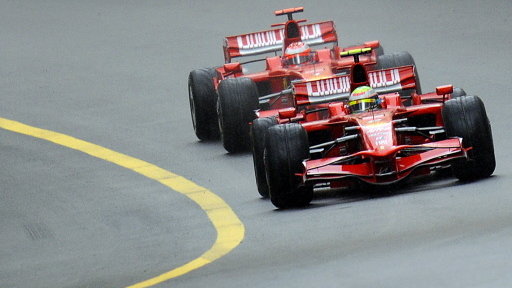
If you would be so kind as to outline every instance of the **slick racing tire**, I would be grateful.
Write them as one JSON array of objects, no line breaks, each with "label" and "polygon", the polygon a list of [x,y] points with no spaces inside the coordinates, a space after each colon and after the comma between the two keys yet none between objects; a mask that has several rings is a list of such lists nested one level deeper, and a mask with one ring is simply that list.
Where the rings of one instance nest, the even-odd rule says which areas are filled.
[{"label": "slick racing tire", "polygon": [[217,94],[214,87],[213,78],[216,74],[215,68],[204,68],[202,69],[197,69],[190,72],[188,80],[189,99],[191,116],[194,129],[196,136],[201,140],[212,140],[219,139],[219,132],[216,107],[217,98]]},{"label": "slick racing tire", "polygon": [[465,91],[463,90],[465,89],[459,88],[454,88],[452,94],[452,99],[462,97],[460,96],[465,96],[467,95]]},{"label": "slick racing tire", "polygon": [[302,162],[309,157],[309,146],[307,133],[301,125],[296,123],[289,123],[291,124],[276,125],[268,129],[265,152],[265,161],[269,191],[270,201],[278,208],[302,207],[309,204],[313,197],[313,187],[300,185],[301,179],[295,174],[304,172]]},{"label": "slick racing tire", "polygon": [[467,148],[472,147],[468,152],[468,159],[457,161],[452,165],[452,173],[460,180],[465,181],[469,181],[491,176],[494,171],[496,165],[491,127],[483,102],[478,96],[462,96],[446,101],[442,111],[442,115],[446,133],[448,137],[461,137],[463,141],[463,147]]},{"label": "slick racing tire", "polygon": [[219,98],[217,103],[218,117],[218,123],[221,137],[224,148],[230,153],[234,153],[238,152],[247,151],[250,145],[249,124],[256,116],[254,111],[258,108],[259,98],[257,86],[253,80],[249,78],[230,78],[220,82],[218,89]]},{"label": "slick racing tire", "polygon": [[384,47],[381,45],[379,45],[379,47],[375,49],[376,51],[377,56],[381,56],[384,55]]},{"label": "slick racing tire", "polygon": [[[416,68],[415,62],[411,54],[405,51],[395,53],[383,55],[378,57],[377,64],[376,68],[379,70],[411,65],[415,67],[416,93],[418,94],[422,94],[420,80],[417,67]],[[410,96],[413,91],[411,90],[406,90],[401,93],[404,96]]]},{"label": "slick racing tire", "polygon": [[266,175],[264,161],[264,157],[265,141],[268,128],[269,128],[277,124],[277,119],[274,117],[269,117],[265,118],[258,118],[254,120],[251,126],[251,143],[253,160],[256,182],[259,194],[266,199],[269,195],[269,191]]}]

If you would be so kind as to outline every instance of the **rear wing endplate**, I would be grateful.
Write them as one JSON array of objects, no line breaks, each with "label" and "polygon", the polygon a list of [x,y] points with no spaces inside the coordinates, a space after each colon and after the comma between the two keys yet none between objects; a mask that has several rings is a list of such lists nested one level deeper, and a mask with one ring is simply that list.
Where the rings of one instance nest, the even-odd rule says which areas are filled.
[{"label": "rear wing endplate", "polygon": [[[224,52],[225,62],[229,63],[232,58],[262,54],[270,52],[275,52],[283,49],[284,29],[276,29],[226,37],[224,43]],[[326,43],[332,43],[338,41],[337,35],[333,21],[325,21],[327,22],[322,22],[304,25],[300,26],[301,30],[302,40],[309,45],[318,45]]]}]

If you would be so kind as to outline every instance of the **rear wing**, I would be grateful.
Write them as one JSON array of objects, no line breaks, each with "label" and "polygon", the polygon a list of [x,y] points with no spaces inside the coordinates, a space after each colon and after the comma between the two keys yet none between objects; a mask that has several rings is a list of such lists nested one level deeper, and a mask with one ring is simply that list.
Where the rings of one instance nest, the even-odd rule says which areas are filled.
[{"label": "rear wing", "polygon": [[[223,49],[224,51],[225,63],[230,63],[232,58],[262,54],[270,52],[275,52],[283,49],[284,29],[276,29],[226,37],[224,43]],[[337,35],[333,21],[325,21],[327,22],[322,22],[304,25],[300,27],[302,40],[309,45],[319,45],[325,43],[333,43],[338,41]]]},{"label": "rear wing", "polygon": [[[295,96],[297,105],[305,105],[347,100],[351,92],[351,77],[348,75],[337,75],[331,78],[308,81],[292,82],[292,92]],[[404,66],[387,69],[376,70],[368,72],[368,83],[377,93],[382,94],[397,92],[408,89],[412,89],[416,88],[415,75],[414,66]]]},{"label": "rear wing", "polygon": [[295,96],[296,102],[298,106],[305,105],[346,100],[350,95],[350,84],[351,80],[349,75],[341,75],[339,76],[335,76],[331,78],[308,81],[292,82],[292,92]]}]

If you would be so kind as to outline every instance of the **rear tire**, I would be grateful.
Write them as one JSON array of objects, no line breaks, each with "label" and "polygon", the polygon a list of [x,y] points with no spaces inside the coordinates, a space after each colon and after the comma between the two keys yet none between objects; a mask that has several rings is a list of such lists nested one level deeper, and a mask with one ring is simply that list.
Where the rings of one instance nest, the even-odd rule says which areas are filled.
[{"label": "rear tire", "polygon": [[381,56],[384,55],[384,49],[382,45],[379,45],[379,47],[375,49],[377,53],[376,52],[377,56]]},{"label": "rear tire", "polygon": [[219,139],[220,134],[217,122],[217,112],[215,108],[217,100],[217,94],[214,87],[213,78],[216,74],[216,70],[213,68],[205,68],[201,69],[197,69],[190,72],[188,80],[189,99],[192,121],[195,133],[198,139],[203,140],[212,140]]},{"label": "rear tire", "polygon": [[273,117],[266,118],[258,118],[254,120],[251,126],[251,141],[253,160],[256,182],[259,194],[266,199],[269,195],[269,190],[265,172],[264,157],[265,141],[267,133],[269,128],[277,124],[277,119]]},{"label": "rear tire", "polygon": [[[378,57],[377,66],[376,68],[379,70],[411,65],[415,67],[416,91],[417,94],[422,94],[420,80],[417,67],[413,58],[411,54],[405,51],[395,53],[383,55]],[[401,94],[405,96],[409,96],[412,94],[412,90],[404,90]]]},{"label": "rear tire", "polygon": [[304,172],[302,162],[309,157],[309,147],[307,134],[302,125],[295,123],[290,124],[276,125],[269,128],[266,141],[265,160],[270,199],[273,204],[279,208],[302,207],[307,205],[311,202],[313,195],[313,188],[309,186],[300,186],[301,178],[295,174]]},{"label": "rear tire", "polygon": [[463,146],[466,148],[473,147],[468,152],[468,159],[457,161],[453,163],[452,168],[453,174],[460,180],[465,181],[469,181],[491,176],[495,169],[495,158],[492,134],[490,123],[482,100],[476,96],[461,96],[456,98],[446,101],[442,111],[442,114],[446,132],[448,137],[461,137],[463,140]]},{"label": "rear tire", "polygon": [[234,153],[248,150],[250,145],[249,124],[256,116],[254,110],[258,109],[259,97],[257,86],[253,80],[249,78],[230,78],[220,82],[218,89],[219,96],[217,104],[218,114],[219,119],[218,123],[224,148],[230,153]]},{"label": "rear tire", "polygon": [[454,88],[452,94],[452,99],[462,97],[460,96],[465,96],[467,95],[465,91],[463,90],[465,89],[459,88]]}]

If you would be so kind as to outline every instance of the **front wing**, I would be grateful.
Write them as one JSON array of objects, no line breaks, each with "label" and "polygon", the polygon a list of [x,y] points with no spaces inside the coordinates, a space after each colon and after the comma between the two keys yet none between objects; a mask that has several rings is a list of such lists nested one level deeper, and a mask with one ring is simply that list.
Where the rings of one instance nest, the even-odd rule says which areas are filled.
[{"label": "front wing", "polygon": [[[319,160],[307,160],[303,162],[305,172],[301,174],[304,184],[314,184],[324,182],[329,182],[354,177],[365,182],[373,184],[390,184],[402,180],[408,176],[418,168],[441,166],[456,159],[463,158],[467,158],[467,149],[463,148],[462,143],[462,138],[451,138],[444,140],[427,144],[415,145],[405,145],[395,146],[385,151],[362,151],[348,156],[318,159]],[[410,156],[400,157],[396,155],[405,150],[410,151],[416,150],[418,152]],[[351,159],[359,159],[359,163],[355,164],[351,163]]]}]

